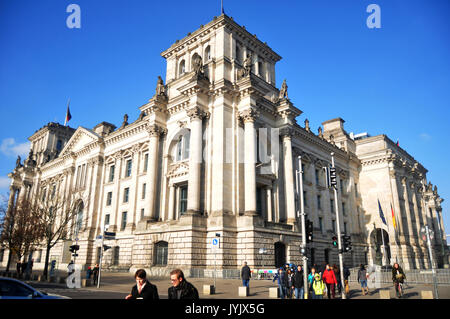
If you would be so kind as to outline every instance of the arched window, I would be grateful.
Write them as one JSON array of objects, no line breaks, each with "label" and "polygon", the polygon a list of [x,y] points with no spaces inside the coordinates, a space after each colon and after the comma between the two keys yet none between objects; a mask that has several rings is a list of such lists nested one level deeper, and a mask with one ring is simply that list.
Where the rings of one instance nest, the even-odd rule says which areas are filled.
[{"label": "arched window", "polygon": [[154,264],[160,266],[166,266],[168,262],[168,243],[164,241],[161,241],[157,243],[156,242],[155,247]]},{"label": "arched window", "polygon": [[179,65],[179,75],[181,75],[185,73],[185,60],[182,60]]},{"label": "arched window", "polygon": [[190,133],[188,130],[186,133],[180,136],[177,143],[176,152],[176,161],[181,161],[189,158],[189,147]]},{"label": "arched window", "polygon": [[77,218],[75,228],[75,234],[78,234],[82,226],[83,216],[84,205],[83,202],[80,202],[80,203],[77,210],[77,215],[76,213]]},{"label": "arched window", "polygon": [[209,61],[211,58],[211,50],[209,45],[208,45],[205,50],[204,59],[205,57],[205,62]]}]

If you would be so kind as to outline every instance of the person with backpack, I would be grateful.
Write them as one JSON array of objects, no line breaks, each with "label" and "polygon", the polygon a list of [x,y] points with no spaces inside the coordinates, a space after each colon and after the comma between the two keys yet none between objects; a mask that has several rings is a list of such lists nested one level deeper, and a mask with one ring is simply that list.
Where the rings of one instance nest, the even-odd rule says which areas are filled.
[{"label": "person with backpack", "polygon": [[364,265],[362,263],[358,272],[357,278],[361,285],[362,293],[363,297],[365,294],[365,287],[367,290],[367,294],[369,294],[369,290],[367,286],[367,281],[368,275]]},{"label": "person with backpack", "polygon": [[323,299],[324,289],[325,289],[325,285],[319,274],[316,273],[314,277],[314,281],[312,285],[314,293],[313,298],[316,299]]},{"label": "person with backpack", "polygon": [[308,276],[308,284],[309,290],[311,293],[311,299],[315,299],[315,293],[313,288],[313,284],[315,279],[316,272],[316,268],[314,267],[311,268],[311,272]]},{"label": "person with backpack", "polygon": [[394,263],[392,270],[392,278],[396,292],[398,298],[399,298],[403,295],[402,286],[403,283],[406,278],[406,276],[403,270],[399,265],[398,263]]}]

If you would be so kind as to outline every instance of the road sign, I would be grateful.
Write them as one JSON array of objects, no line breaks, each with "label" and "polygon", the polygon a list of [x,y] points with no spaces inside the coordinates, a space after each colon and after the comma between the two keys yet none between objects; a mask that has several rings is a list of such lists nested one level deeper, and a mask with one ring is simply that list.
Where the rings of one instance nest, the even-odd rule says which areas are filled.
[{"label": "road sign", "polygon": [[212,241],[212,248],[214,249],[218,249],[220,245],[220,238],[213,238]]},{"label": "road sign", "polygon": [[114,232],[106,232],[105,230],[104,234],[105,236],[109,236],[114,237],[116,236],[116,233]]},{"label": "road sign", "polygon": [[99,235],[95,238],[98,239],[102,239],[103,236],[101,235]]}]

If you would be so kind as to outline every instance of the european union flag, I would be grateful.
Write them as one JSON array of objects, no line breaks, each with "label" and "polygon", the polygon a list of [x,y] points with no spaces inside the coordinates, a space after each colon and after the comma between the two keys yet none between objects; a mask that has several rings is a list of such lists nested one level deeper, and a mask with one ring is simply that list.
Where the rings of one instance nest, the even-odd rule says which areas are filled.
[{"label": "european union flag", "polygon": [[382,210],[381,205],[378,199],[379,211],[380,217],[383,223],[387,226],[387,222],[386,221]]}]

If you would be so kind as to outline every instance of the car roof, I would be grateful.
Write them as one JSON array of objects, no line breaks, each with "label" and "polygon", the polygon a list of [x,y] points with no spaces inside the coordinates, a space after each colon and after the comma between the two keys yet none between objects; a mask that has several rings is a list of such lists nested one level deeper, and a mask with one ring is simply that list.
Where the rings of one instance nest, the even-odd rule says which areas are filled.
[{"label": "car roof", "polygon": [[41,292],[29,285],[19,280],[14,278],[4,277],[0,277],[0,280],[15,282],[23,285],[30,289],[32,289],[34,291],[38,291],[40,294]]}]

